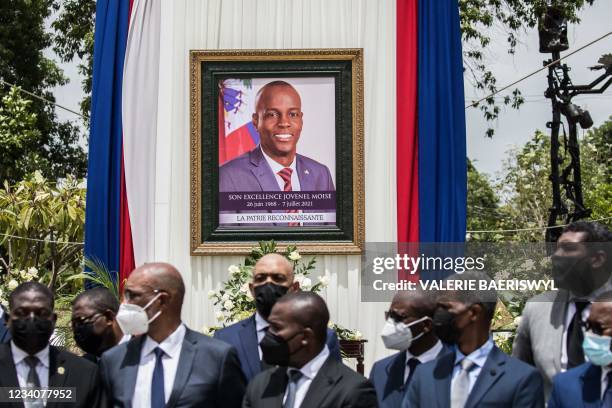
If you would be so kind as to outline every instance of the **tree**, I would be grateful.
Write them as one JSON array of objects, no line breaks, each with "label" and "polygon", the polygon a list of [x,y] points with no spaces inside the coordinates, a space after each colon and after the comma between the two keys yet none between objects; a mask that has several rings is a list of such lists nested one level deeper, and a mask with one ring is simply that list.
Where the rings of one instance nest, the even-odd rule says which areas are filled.
[{"label": "tree", "polygon": [[[5,0],[0,3],[0,79],[9,83],[15,84],[50,101],[55,101],[51,89],[56,86],[65,84],[67,80],[55,62],[44,56],[43,51],[52,45],[52,36],[45,31],[45,21],[50,15],[55,0]],[[37,166],[45,176],[52,178],[64,177],[68,172],[83,177],[86,167],[86,158],[85,153],[79,144],[80,133],[77,127],[67,122],[61,124],[57,119],[53,105],[34,98],[27,97],[31,102],[26,109],[35,116],[35,127],[38,131],[37,138],[15,134],[11,136],[13,140],[20,139],[22,144],[17,148],[26,151],[38,160]],[[24,173],[14,166],[10,181],[14,182],[23,178]],[[0,87],[0,100],[10,92],[8,87]],[[19,156],[12,151],[11,157]],[[5,112],[8,107],[4,106]]]},{"label": "tree", "polygon": [[[467,227],[468,231],[494,231],[500,229],[501,221],[501,215],[499,207],[500,201],[491,181],[485,174],[480,173],[468,158],[467,169],[468,169],[467,178],[468,182],[467,199]],[[469,240],[489,242],[494,241],[504,237],[496,233],[471,233]]]}]

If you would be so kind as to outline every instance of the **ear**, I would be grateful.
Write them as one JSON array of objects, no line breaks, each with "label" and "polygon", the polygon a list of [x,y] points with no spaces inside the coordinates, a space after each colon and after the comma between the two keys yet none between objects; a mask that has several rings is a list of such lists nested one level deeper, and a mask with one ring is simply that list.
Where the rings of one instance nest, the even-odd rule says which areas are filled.
[{"label": "ear", "polygon": [[592,260],[591,264],[593,268],[598,269],[602,267],[605,265],[607,258],[606,254],[603,250],[599,250],[595,252],[591,258]]},{"label": "ear", "polygon": [[255,298],[254,287],[253,283],[251,282],[249,282],[248,287],[249,285],[249,290],[253,298]]},{"label": "ear", "polygon": [[300,291],[300,285],[298,281],[294,281],[292,285],[289,286],[289,288],[288,292],[296,292]]},{"label": "ear", "polygon": [[423,327],[423,331],[422,332],[426,334],[427,333],[432,332],[433,328],[433,322],[431,318],[429,319],[427,319],[422,322]]},{"label": "ear", "polygon": [[470,306],[470,311],[471,315],[470,317],[470,321],[474,321],[478,320],[479,316],[484,312],[483,307],[481,304],[477,303]]},{"label": "ear", "polygon": [[307,327],[304,330],[304,336],[302,340],[301,339],[301,344],[304,346],[308,345],[310,342],[312,338],[313,340],[315,335],[314,332],[311,328]]},{"label": "ear", "polygon": [[258,126],[258,122],[259,120],[258,113],[253,113],[252,116],[252,120],[253,124],[255,127],[256,129]]},{"label": "ear", "polygon": [[51,317],[51,319],[54,325],[55,326],[57,319],[57,314],[54,312]]},{"label": "ear", "polygon": [[115,314],[112,310],[108,309],[106,309],[103,313],[103,315],[105,318],[107,322],[106,325],[108,326],[112,326],[115,319]]}]

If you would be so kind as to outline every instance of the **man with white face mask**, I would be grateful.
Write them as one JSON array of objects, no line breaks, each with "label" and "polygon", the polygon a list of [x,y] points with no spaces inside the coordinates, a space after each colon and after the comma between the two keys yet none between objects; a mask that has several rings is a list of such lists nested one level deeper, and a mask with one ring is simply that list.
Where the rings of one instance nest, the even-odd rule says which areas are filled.
[{"label": "man with white face mask", "polygon": [[120,306],[116,319],[124,333],[132,335],[132,339],[109,350],[102,355],[100,366],[104,386],[113,407],[155,408],[170,407],[240,407],[245,388],[245,382],[235,349],[231,346],[189,329],[181,322],[181,311],[185,289],[180,273],[171,265],[163,263],[144,264],[131,273],[124,287],[124,303]]},{"label": "man with white face mask", "polygon": [[598,296],[592,304],[589,316],[584,326],[585,330],[583,344],[583,350],[587,362],[554,377],[551,396],[547,404],[549,408],[579,407],[583,406],[608,408],[612,407],[612,292],[608,291]]},{"label": "man with white face mask", "polygon": [[406,291],[395,294],[389,309],[385,314],[386,323],[381,334],[385,346],[389,349],[398,350],[399,352],[376,362],[370,373],[370,380],[375,387],[380,407],[389,408],[400,407],[408,385],[418,365],[434,359],[447,351],[446,347],[440,342],[433,332],[432,319],[436,306],[435,298],[433,292],[415,291]]}]

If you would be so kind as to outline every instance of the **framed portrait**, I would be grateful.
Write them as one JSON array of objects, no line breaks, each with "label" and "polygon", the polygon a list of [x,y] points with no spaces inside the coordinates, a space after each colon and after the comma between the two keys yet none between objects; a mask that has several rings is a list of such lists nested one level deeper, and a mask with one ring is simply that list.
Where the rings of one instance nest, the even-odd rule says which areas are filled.
[{"label": "framed portrait", "polygon": [[315,49],[311,50],[192,50],[190,56],[191,194],[191,254],[198,255],[248,252],[256,241],[274,239],[280,244],[297,244],[304,253],[361,253],[364,236],[363,84],[363,51],[359,49]]}]

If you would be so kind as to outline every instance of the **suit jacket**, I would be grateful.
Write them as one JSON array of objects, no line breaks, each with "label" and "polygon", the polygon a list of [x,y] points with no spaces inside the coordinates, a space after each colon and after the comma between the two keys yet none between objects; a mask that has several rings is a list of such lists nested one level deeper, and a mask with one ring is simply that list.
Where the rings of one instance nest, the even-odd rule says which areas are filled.
[{"label": "suit jacket", "polygon": [[[375,362],[371,370],[369,378],[375,388],[380,408],[399,408],[401,404],[407,389],[404,383],[404,376],[406,365],[406,352],[402,351]],[[437,357],[441,356],[451,351],[443,343],[443,347]]]},{"label": "suit jacket", "polygon": [[[219,192],[225,192],[281,191],[271,168],[266,160],[260,147],[258,146],[252,150],[222,165],[219,170]],[[329,169],[325,165],[297,153],[296,158],[296,167],[301,191],[331,191],[335,190]]]},{"label": "suit jacket", "polygon": [[[300,408],[374,408],[378,407],[375,391],[370,381],[330,356],[325,362],[311,383]],[[249,383],[242,407],[247,408],[281,408],[288,380],[285,367],[277,367],[266,370],[259,374]]]},{"label": "suit jacket", "polygon": [[[239,367],[239,362],[233,347],[204,335],[187,329],[179,358],[178,366],[172,392],[165,407],[208,407],[231,408],[240,407],[245,388],[245,381]],[[109,406],[127,408],[133,407],[132,403],[140,360],[140,355],[145,336],[139,336],[106,351],[100,361],[100,370],[109,401]]]},{"label": "suit jacket", "polygon": [[11,336],[10,332],[6,326],[6,324],[3,318],[0,318],[0,343],[7,343],[11,340]]},{"label": "suit jacket", "polygon": [[[100,376],[96,365],[73,354],[54,346],[50,346],[49,359],[49,374],[48,387],[74,387],[76,402],[68,403],[48,402],[46,407],[51,408],[69,406],[79,408],[101,407],[103,403],[103,395],[100,385]],[[0,344],[0,387],[18,388],[19,384],[10,344]],[[2,407],[24,408],[22,401],[12,403],[3,403]]]},{"label": "suit jacket", "polygon": [[[256,326],[255,319],[255,315],[227,327],[218,330],[214,333],[214,337],[231,345],[237,350],[242,370],[248,383],[256,375],[262,371],[259,355]],[[327,345],[330,352],[330,356],[341,362],[341,358],[338,339],[334,331],[327,328]]]},{"label": "suit jacket", "polygon": [[[528,408],[544,407],[544,403],[541,377],[536,369],[518,360],[507,355],[495,346],[491,351],[468,397],[465,408],[504,408]],[[433,361],[418,366],[409,386],[402,408],[448,408],[450,404],[451,381],[455,358],[455,352],[450,352]]]},{"label": "suit jacket", "polygon": [[548,408],[561,408],[565,407],[570,408],[599,408],[601,405],[601,367],[595,365],[590,363],[586,363],[564,372],[554,376],[551,396],[548,402]]},{"label": "suit jacket", "polygon": [[562,342],[569,298],[569,292],[565,290],[560,290],[542,293],[529,300],[524,308],[513,346],[512,356],[538,368],[544,380],[544,391],[546,397],[550,394],[552,379],[561,369]]}]

